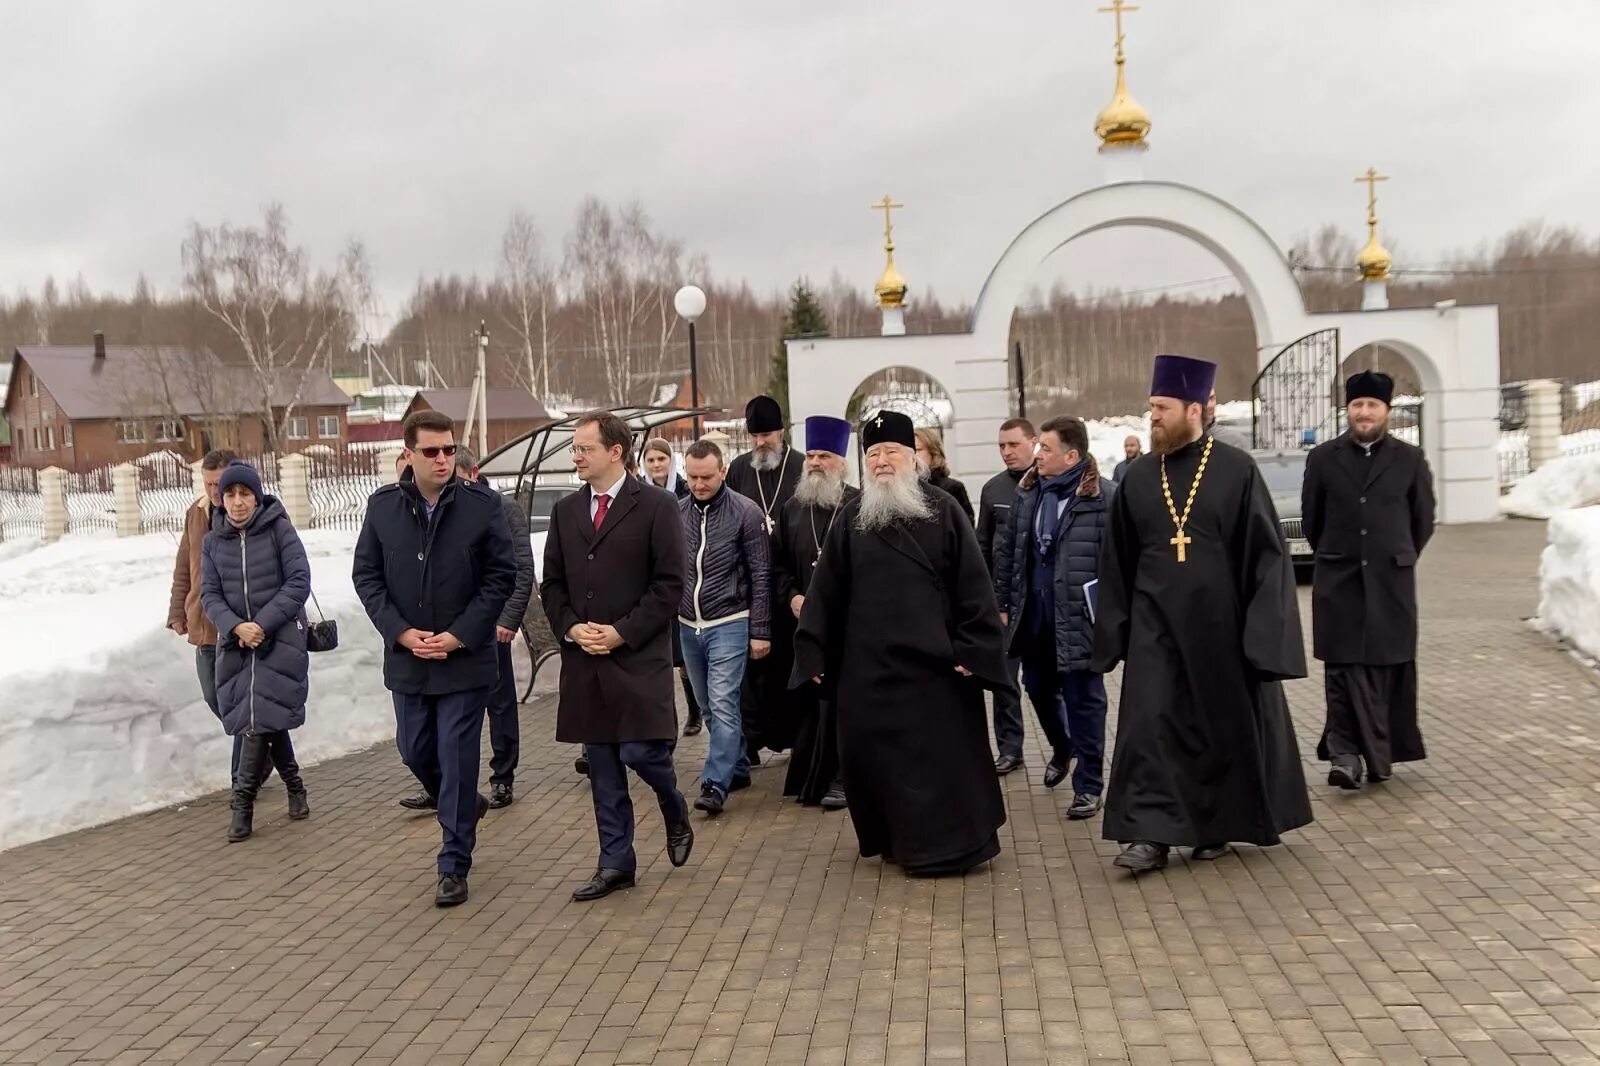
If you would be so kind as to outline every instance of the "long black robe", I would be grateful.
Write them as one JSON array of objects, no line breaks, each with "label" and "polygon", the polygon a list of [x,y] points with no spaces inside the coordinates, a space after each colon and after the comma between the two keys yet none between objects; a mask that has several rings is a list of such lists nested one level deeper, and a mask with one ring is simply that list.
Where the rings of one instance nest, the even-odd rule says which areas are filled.
[{"label": "long black robe", "polygon": [[[794,616],[775,595],[771,613],[771,652],[760,660],[748,660],[741,692],[741,719],[747,747],[752,753],[764,748],[780,752],[792,746],[797,728],[796,716],[786,712],[789,703],[787,686],[792,663]],[[763,512],[769,535],[775,535],[776,525],[803,472],[804,455],[785,444],[777,471],[757,472],[752,465],[752,453],[743,454],[731,461],[726,479],[728,487],[752,500]]]},{"label": "long black robe", "polygon": [[[796,722],[795,737],[783,794],[796,796],[803,805],[817,805],[839,775],[838,738],[835,712],[831,702],[820,698],[816,685],[804,685],[788,692],[785,710]],[[795,596],[805,596],[837,510],[805,505],[792,498],[785,506],[774,535],[772,559],[772,582],[777,602],[773,608],[794,615],[789,606]],[[860,491],[846,485],[844,506]]]},{"label": "long black robe", "polygon": [[[1174,522],[1162,494],[1160,457],[1154,454],[1134,460],[1115,496],[1100,559],[1095,649],[1091,669],[1102,673],[1125,661],[1116,738],[1103,826],[1105,839],[1187,845],[1233,842],[1275,845],[1281,833],[1312,821],[1303,770],[1280,680],[1305,676],[1306,666],[1292,567],[1268,490],[1248,453],[1219,442],[1215,443],[1187,525],[1187,562],[1177,561]],[[1167,457],[1171,495],[1180,515],[1201,459],[1204,438]]]},{"label": "long black robe", "polygon": [[[948,495],[923,485],[922,492],[936,510],[932,518],[865,533],[854,528],[860,497],[843,507],[814,570],[795,639],[794,686],[823,677],[821,697],[835,702],[844,783],[861,854],[898,862],[908,873],[928,875],[963,871],[999,854],[998,827],[1005,822],[1004,803],[989,751],[984,691],[1010,687],[997,606],[972,525]],[[958,664],[973,676],[959,675]]]}]

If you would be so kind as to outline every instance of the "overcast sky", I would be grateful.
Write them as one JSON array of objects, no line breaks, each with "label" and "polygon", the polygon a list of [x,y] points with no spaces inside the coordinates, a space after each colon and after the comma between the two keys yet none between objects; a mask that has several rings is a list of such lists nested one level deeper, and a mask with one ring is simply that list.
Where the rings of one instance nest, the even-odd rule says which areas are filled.
[{"label": "overcast sky", "polygon": [[[142,269],[160,287],[179,280],[178,246],[187,222],[252,221],[269,200],[285,203],[297,236],[325,263],[352,234],[367,242],[390,314],[421,273],[494,271],[500,233],[512,208],[526,208],[557,241],[584,195],[640,200],[662,229],[709,255],[715,275],[775,290],[802,273],[823,281],[834,268],[869,289],[881,267],[880,222],[867,206],[888,191],[908,206],[897,218],[898,262],[913,291],[969,302],[1007,243],[1033,217],[1100,180],[1092,120],[1112,91],[1112,21],[1090,0],[868,2],[824,0],[778,6],[729,0],[511,0],[495,3],[162,0],[158,3],[48,1],[0,6],[0,144],[0,291],[82,273],[95,289],[127,288]],[[1327,220],[1361,235],[1364,190],[1352,180],[1371,163],[1394,178],[1379,190],[1386,235],[1406,263],[1470,247],[1530,218],[1600,231],[1600,95],[1591,84],[1600,10],[1595,0],[1339,0],[1147,0],[1127,20],[1130,88],[1154,119],[1147,174],[1198,185],[1250,212],[1282,246]],[[1174,237],[1116,231],[1072,244],[1039,271],[1040,284],[1163,286],[1222,273],[1219,263]]]}]

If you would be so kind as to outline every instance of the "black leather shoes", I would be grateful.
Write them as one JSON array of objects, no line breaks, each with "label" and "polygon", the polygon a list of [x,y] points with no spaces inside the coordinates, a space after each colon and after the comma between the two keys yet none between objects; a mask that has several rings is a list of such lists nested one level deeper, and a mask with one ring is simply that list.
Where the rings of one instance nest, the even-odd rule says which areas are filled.
[{"label": "black leather shoes", "polygon": [[489,799],[480,793],[476,794],[476,820],[481,821],[487,814],[491,806]]},{"label": "black leather shoes", "polygon": [[701,733],[703,727],[701,718],[691,718],[685,725],[682,734],[685,737],[691,737]]},{"label": "black leather shoes", "polygon": [[1166,845],[1140,841],[1129,845],[1114,861],[1114,865],[1137,873],[1161,869],[1167,866],[1170,848]]},{"label": "black leather shoes", "polygon": [[1073,803],[1066,809],[1066,815],[1069,819],[1078,820],[1091,818],[1101,810],[1102,800],[1100,795],[1076,794]]},{"label": "black leather shoes", "polygon": [[514,801],[514,789],[512,785],[507,783],[493,783],[491,787],[491,796],[489,804],[492,809],[499,809],[510,806]]},{"label": "black leather shoes", "polygon": [[1358,790],[1361,786],[1360,771],[1347,765],[1335,763],[1330,769],[1328,776],[1328,784],[1346,790]]},{"label": "black leather shoes", "polygon": [[823,796],[820,801],[820,806],[825,810],[833,811],[846,809],[848,805],[845,791],[841,785],[835,784]]},{"label": "black leather shoes", "polygon": [[577,773],[583,776],[588,776],[589,772],[589,762],[586,755],[580,755],[574,759],[574,767]]},{"label": "black leather shoes", "polygon": [[672,867],[681,867],[686,864],[691,854],[694,841],[694,834],[688,819],[676,825],[669,825],[666,830],[667,852]]},{"label": "black leather shoes", "polygon": [[694,808],[704,812],[709,816],[716,816],[723,812],[725,804],[724,799],[713,785],[704,785],[700,795],[694,803]]},{"label": "black leather shoes", "polygon": [[1200,845],[1194,848],[1191,854],[1192,859],[1198,861],[1213,861],[1225,856],[1231,852],[1231,847],[1227,842]]},{"label": "black leather shoes", "polygon": [[1062,783],[1068,775],[1068,768],[1067,763],[1053,758],[1046,766],[1044,774],[1043,783],[1046,788],[1053,789]]},{"label": "black leather shoes", "polygon": [[632,887],[636,884],[634,872],[605,868],[599,868],[591,878],[571,893],[574,901],[585,902],[598,900],[616,891]]},{"label": "black leather shoes", "polygon": [[1022,756],[1003,754],[995,760],[995,769],[998,776],[1005,776],[1023,767],[1024,761]]},{"label": "black leather shoes", "polygon": [[398,800],[399,805],[407,809],[416,811],[431,810],[437,810],[437,798],[424,790],[415,795]]},{"label": "black leather shoes", "polygon": [[310,811],[307,792],[302,789],[298,791],[292,791],[288,793],[288,817],[292,820],[304,820],[310,816]]},{"label": "black leather shoes", "polygon": [[435,901],[437,907],[452,907],[468,901],[468,884],[466,875],[442,874],[439,878]]}]

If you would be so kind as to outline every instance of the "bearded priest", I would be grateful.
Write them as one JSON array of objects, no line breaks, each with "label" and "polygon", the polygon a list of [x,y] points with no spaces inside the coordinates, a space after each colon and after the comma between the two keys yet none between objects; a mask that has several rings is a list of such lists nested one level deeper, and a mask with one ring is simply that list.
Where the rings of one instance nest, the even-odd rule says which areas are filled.
[{"label": "bearded priest", "polygon": [[1150,400],[1152,454],[1131,465],[1115,496],[1103,542],[1097,591],[1095,648],[1090,669],[1102,674],[1125,662],[1103,836],[1126,845],[1114,864],[1137,873],[1166,866],[1172,845],[1192,846],[1195,860],[1226,856],[1230,843],[1278,844],[1282,833],[1312,821],[1306,784],[1281,680],[1306,676],[1306,664],[1292,567],[1269,492],[1249,453],[1214,439],[1201,428],[1216,364],[1177,355],[1156,356]]},{"label": "bearded priest", "polygon": [[866,478],[861,495],[845,503],[824,541],[799,617],[792,685],[815,683],[836,711],[843,780],[861,856],[881,856],[915,877],[962,873],[999,855],[998,829],[1005,821],[1004,803],[990,755],[984,691],[1011,687],[992,584],[972,524],[951,497],[919,481],[913,424],[906,415],[880,410],[860,427]]},{"label": "bearded priest", "polygon": [[[860,492],[846,483],[846,455],[853,426],[846,420],[829,416],[809,416],[805,421],[805,459],[802,477],[791,500],[785,504],[773,538],[772,578],[777,610],[787,609],[795,620],[799,619],[812,577],[827,538],[844,506]],[[832,703],[818,698],[817,686],[807,684],[789,694],[798,727],[783,794],[796,796],[800,803],[835,810],[846,808],[847,802],[839,766],[836,720]]]}]

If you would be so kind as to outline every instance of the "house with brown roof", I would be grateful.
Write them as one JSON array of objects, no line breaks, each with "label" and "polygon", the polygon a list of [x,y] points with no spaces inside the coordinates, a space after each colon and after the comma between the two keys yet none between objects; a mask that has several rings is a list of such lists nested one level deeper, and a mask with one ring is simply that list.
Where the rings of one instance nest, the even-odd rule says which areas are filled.
[{"label": "house with brown roof", "polygon": [[[487,435],[488,451],[492,452],[527,432],[550,425],[554,420],[541,402],[526,390],[504,386],[487,388]],[[472,389],[463,387],[459,388],[419,390],[406,409],[406,416],[420,410],[434,410],[445,414],[456,423],[456,439],[476,445],[476,428],[465,425]]]},{"label": "house with brown roof", "polygon": [[[269,438],[262,421],[262,405],[254,375],[247,367],[225,364],[208,350],[172,347],[108,345],[98,332],[92,346],[21,346],[13,351],[3,409],[12,430],[12,462],[18,465],[79,470],[136,459],[155,451],[174,451],[193,460],[216,446],[251,453],[264,452]],[[271,417],[283,430],[282,450],[300,451],[317,444],[341,449],[347,438],[346,411],[351,401],[324,370],[286,370],[272,388]]]}]

